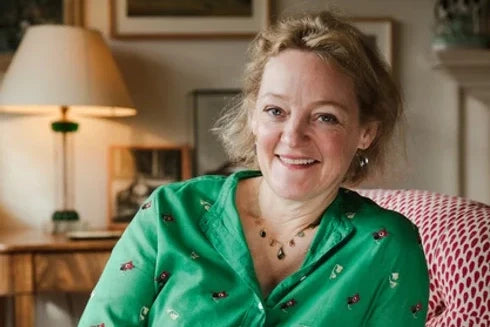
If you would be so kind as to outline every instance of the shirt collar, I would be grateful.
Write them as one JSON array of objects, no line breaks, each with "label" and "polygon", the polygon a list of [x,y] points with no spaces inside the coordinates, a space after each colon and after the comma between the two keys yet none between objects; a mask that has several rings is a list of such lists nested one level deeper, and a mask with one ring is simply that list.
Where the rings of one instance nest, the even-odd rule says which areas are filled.
[{"label": "shirt collar", "polygon": [[[236,191],[239,181],[243,179],[261,176],[260,171],[245,170],[234,173],[225,180],[217,199],[203,215],[199,223],[201,228],[215,248],[228,263],[249,285],[257,294],[261,294],[256,277],[252,261],[245,238],[235,202]],[[353,231],[354,227],[346,216],[354,209],[347,199],[347,191],[341,187],[334,201],[325,210],[316,234],[300,270],[308,270],[335,247],[346,240]]]}]

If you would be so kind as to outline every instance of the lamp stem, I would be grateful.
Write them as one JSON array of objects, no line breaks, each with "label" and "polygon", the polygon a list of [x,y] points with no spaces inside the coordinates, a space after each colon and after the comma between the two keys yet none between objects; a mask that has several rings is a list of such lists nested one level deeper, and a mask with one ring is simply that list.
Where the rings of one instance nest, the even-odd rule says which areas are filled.
[{"label": "lamp stem", "polygon": [[[69,209],[67,201],[68,197],[68,185],[67,166],[68,162],[67,161],[67,132],[63,130],[62,135],[62,177],[61,175],[62,181],[62,209],[65,210]],[[61,113],[62,114],[61,121],[63,122],[67,122],[66,114],[67,116],[68,106],[61,106]]]},{"label": "lamp stem", "polygon": [[57,188],[58,194],[58,208],[53,214],[53,219],[59,228],[54,228],[59,233],[63,228],[59,227],[67,221],[75,221],[79,219],[78,213],[74,209],[72,183],[71,176],[73,168],[72,166],[73,162],[72,144],[73,138],[73,133],[78,130],[78,124],[68,120],[67,115],[69,107],[67,106],[61,106],[61,119],[52,123],[51,127],[58,136],[57,138],[60,149],[57,156],[58,180]]}]

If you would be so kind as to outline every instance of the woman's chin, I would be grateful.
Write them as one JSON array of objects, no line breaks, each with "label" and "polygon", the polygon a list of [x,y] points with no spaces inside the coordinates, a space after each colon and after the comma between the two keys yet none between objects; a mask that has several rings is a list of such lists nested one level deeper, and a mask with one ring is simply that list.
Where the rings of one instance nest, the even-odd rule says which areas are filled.
[{"label": "woman's chin", "polygon": [[309,198],[313,194],[315,190],[313,185],[309,185],[303,180],[299,183],[295,181],[282,177],[277,177],[270,181],[270,188],[275,194],[281,198],[294,201],[301,201]]}]

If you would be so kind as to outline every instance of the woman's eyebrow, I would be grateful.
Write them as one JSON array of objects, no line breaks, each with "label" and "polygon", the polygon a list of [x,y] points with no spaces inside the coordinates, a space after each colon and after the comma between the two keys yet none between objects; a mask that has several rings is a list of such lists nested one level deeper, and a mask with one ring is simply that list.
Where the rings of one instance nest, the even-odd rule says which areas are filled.
[{"label": "woman's eyebrow", "polygon": [[315,107],[322,106],[332,106],[340,109],[344,111],[348,111],[347,106],[339,102],[330,100],[319,100],[312,103],[311,102],[311,106]]},{"label": "woman's eyebrow", "polygon": [[267,92],[259,96],[259,98],[263,98],[270,97],[278,98],[282,100],[287,100],[289,96],[276,93],[271,92]]},{"label": "woman's eyebrow", "polygon": [[[340,102],[332,100],[319,100],[311,103],[310,106],[314,107],[323,106],[332,106],[340,109],[347,112],[348,110],[347,106]],[[289,98],[288,95],[285,95],[272,92],[267,92],[259,96],[259,99],[267,98],[268,97],[277,98],[281,100],[286,100]]]}]

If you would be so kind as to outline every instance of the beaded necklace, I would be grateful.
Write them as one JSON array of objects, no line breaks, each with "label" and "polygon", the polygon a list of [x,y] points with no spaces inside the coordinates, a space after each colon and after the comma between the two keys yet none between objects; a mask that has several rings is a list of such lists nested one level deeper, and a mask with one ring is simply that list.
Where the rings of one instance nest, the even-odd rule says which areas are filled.
[{"label": "beaded necklace", "polygon": [[[268,238],[268,242],[269,246],[272,247],[279,245],[279,248],[276,254],[277,260],[283,260],[286,256],[284,249],[284,244],[270,236],[269,234],[269,238],[267,233],[266,229],[263,224],[263,219],[255,218],[255,224],[259,227],[259,231],[258,235],[262,238]],[[290,248],[294,248],[296,244],[295,237],[303,238],[305,235],[305,230],[312,229],[319,225],[321,219],[317,219],[316,221],[310,224],[301,230],[292,237],[287,243]]]}]

